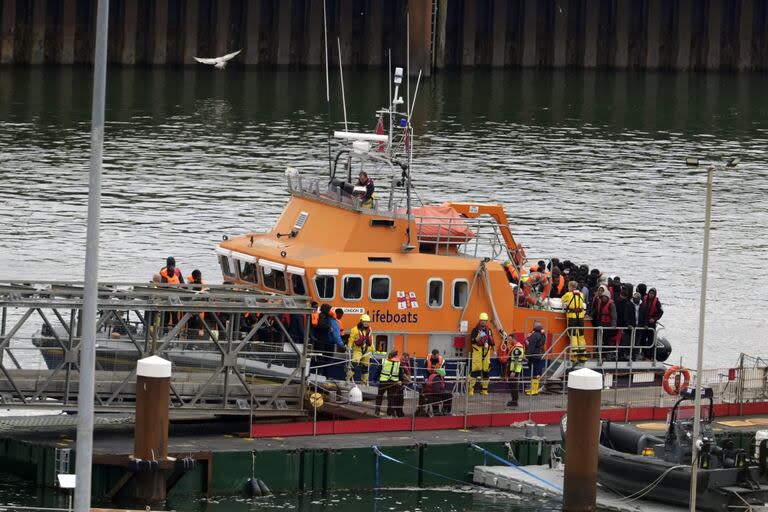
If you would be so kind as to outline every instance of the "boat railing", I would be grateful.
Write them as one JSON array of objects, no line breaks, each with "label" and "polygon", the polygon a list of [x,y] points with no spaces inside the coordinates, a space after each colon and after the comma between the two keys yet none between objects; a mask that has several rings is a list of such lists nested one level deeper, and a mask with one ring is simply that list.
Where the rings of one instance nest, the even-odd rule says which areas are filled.
[{"label": "boat railing", "polygon": [[[655,329],[648,327],[608,327],[594,326],[592,327],[569,327],[564,330],[554,337],[543,355],[543,359],[547,362],[541,377],[545,380],[560,380],[571,367],[577,362],[572,360],[580,355],[575,351],[570,339],[582,330],[586,338],[590,338],[594,341],[583,346],[587,359],[598,367],[614,364],[617,368],[622,359],[626,359],[626,364],[631,368],[632,364],[655,367],[662,366],[657,357],[658,345],[657,341],[660,329]],[[621,333],[621,341],[618,345],[607,340],[606,332],[615,335]],[[556,352],[562,341],[567,344],[564,350]],[[645,334],[652,334],[652,339],[644,340]]]},{"label": "boat railing", "polygon": [[488,258],[492,260],[512,260],[511,254],[501,234],[502,225],[489,217],[468,218],[460,217],[445,217],[423,216],[415,215],[414,219],[417,226],[417,240],[424,253],[425,249],[435,254],[442,255],[464,256],[474,258]]}]

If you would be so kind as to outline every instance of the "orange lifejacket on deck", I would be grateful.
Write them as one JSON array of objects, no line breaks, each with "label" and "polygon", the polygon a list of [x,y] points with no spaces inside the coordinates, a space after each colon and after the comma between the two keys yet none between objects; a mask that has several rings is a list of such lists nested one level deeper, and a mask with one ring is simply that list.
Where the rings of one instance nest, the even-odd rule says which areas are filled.
[{"label": "orange lifejacket on deck", "polygon": [[164,267],[160,272],[161,277],[165,279],[164,283],[165,282],[172,284],[181,284],[180,275],[181,275],[180,270],[176,268],[173,275],[169,277],[167,267]]},{"label": "orange lifejacket on deck", "polygon": [[430,355],[427,359],[427,372],[430,373],[434,370],[436,370],[443,367],[444,363],[444,359],[442,355],[438,355],[438,359],[436,363],[434,363],[434,367],[433,368],[432,356]]},{"label": "orange lifejacket on deck", "polygon": [[515,283],[519,282],[519,274],[516,267],[510,262],[511,263],[507,263],[504,267],[508,275],[511,279],[511,281]]},{"label": "orange lifejacket on deck", "polygon": [[532,292],[532,288],[534,285],[538,285],[542,287],[542,291],[540,295],[543,298],[548,298],[551,290],[551,283],[548,275],[540,272],[534,272],[530,274],[529,279],[525,281],[524,290],[527,302],[532,305],[537,301]]},{"label": "orange lifejacket on deck", "polygon": [[565,280],[562,274],[559,276],[559,280],[556,286],[557,294],[562,295],[564,287],[565,287]]}]

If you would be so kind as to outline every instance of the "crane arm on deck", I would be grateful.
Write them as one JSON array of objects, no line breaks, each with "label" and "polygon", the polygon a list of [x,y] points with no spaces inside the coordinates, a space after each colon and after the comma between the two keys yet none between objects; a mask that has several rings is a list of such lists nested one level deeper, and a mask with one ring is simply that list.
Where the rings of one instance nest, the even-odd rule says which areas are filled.
[{"label": "crane arm on deck", "polygon": [[450,202],[446,204],[451,207],[461,215],[467,218],[476,218],[482,215],[489,215],[496,221],[509,251],[516,265],[522,269],[526,261],[526,256],[524,246],[516,242],[510,230],[507,217],[502,206],[498,204],[466,203],[458,203]]}]

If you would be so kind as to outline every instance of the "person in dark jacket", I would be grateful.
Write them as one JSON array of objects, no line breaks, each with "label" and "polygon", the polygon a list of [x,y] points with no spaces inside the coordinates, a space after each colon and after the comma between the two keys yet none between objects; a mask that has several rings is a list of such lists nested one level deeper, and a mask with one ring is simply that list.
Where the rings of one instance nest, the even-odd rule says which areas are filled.
[{"label": "person in dark jacket", "polygon": [[630,349],[632,342],[631,332],[630,328],[634,326],[634,309],[629,301],[626,289],[622,288],[615,303],[616,311],[616,325],[618,329],[617,337],[619,348],[618,354],[621,360],[627,360],[635,354],[630,354]]},{"label": "person in dark jacket", "polygon": [[645,305],[647,318],[644,333],[643,346],[648,347],[646,355],[647,357],[649,352],[652,358],[653,350],[652,344],[655,338],[655,331],[657,327],[658,320],[663,316],[663,311],[661,303],[657,297],[657,293],[655,288],[650,288],[643,302],[644,307]]},{"label": "person in dark jacket", "polygon": [[320,373],[326,376],[331,375],[331,368],[329,364],[333,363],[335,358],[332,356],[335,351],[335,347],[345,347],[340,335],[340,331],[337,320],[331,316],[331,304],[324,303],[320,307],[317,324],[312,329],[313,342],[315,350],[321,352],[322,356],[318,357],[315,364],[322,366]]},{"label": "person in dark jacket", "polygon": [[640,293],[641,297],[641,301],[644,299],[647,293],[647,285],[644,283],[639,283],[636,287],[636,292]]},{"label": "person in dark jacket", "polygon": [[635,292],[631,300],[632,312],[632,316],[634,321],[635,331],[635,343],[638,348],[636,351],[635,356],[643,355],[647,356],[647,347],[645,347],[645,334],[644,327],[647,323],[647,307],[643,304],[641,295],[639,292]]},{"label": "person in dark jacket", "polygon": [[533,330],[526,340],[526,356],[531,374],[531,378],[539,378],[543,372],[545,361],[543,357],[546,343],[546,336],[541,323],[537,321],[534,324]]}]

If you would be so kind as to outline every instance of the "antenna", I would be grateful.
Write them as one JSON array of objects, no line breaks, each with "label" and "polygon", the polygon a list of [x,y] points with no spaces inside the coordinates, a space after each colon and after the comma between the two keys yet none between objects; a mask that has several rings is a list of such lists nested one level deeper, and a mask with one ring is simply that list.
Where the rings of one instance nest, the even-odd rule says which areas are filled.
[{"label": "antenna", "polygon": [[340,76],[342,97],[344,118],[345,130],[348,133],[347,115],[345,97],[344,86],[343,73],[342,56],[340,44],[340,39],[341,38],[337,37],[337,43],[339,59]]},{"label": "antenna", "polygon": [[326,0],[323,0],[323,20],[324,36],[325,58],[325,71],[326,93],[327,115],[328,130],[327,133],[328,158],[329,170],[329,176],[333,178],[333,169],[331,145],[331,111],[330,98],[329,75],[328,43],[327,30]]},{"label": "antenna", "polygon": [[392,68],[391,47],[388,50],[389,84],[389,103],[388,107],[389,115],[389,139],[387,149],[388,154],[391,156],[391,150],[393,139],[393,102],[392,87],[393,79],[392,72]]},{"label": "antenna", "polygon": [[406,22],[407,26],[406,33],[406,70],[407,75],[406,80],[407,96],[406,101],[407,117],[410,118],[410,75],[411,77],[410,68],[410,11],[408,8],[406,15]]},{"label": "antenna", "polygon": [[408,125],[410,125],[411,118],[414,110],[417,97],[420,83],[420,80],[422,75],[422,71],[420,68],[419,73],[417,79],[417,83],[415,88],[414,97],[413,101],[409,110],[408,119]]}]

